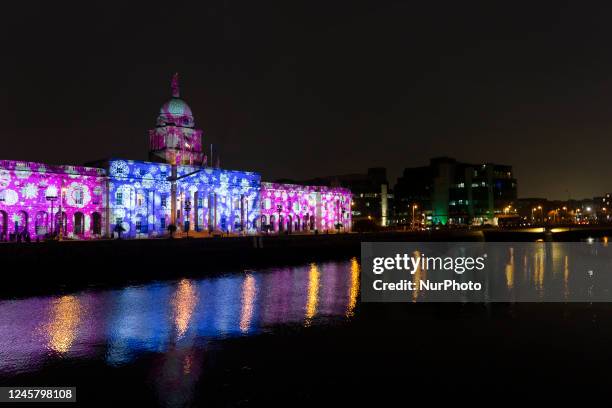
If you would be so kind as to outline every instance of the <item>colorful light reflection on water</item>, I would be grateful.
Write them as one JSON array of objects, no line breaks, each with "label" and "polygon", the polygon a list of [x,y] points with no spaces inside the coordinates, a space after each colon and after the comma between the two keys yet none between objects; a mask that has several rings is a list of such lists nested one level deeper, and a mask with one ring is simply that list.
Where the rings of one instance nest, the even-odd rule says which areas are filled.
[{"label": "colorful light reflection on water", "polygon": [[0,376],[10,376],[15,373],[35,371],[46,363],[64,359],[81,359],[102,360],[112,366],[130,363],[144,353],[160,353],[170,355],[180,355],[180,371],[187,373],[194,370],[194,349],[210,340],[235,336],[252,335],[271,330],[280,325],[310,326],[332,319],[345,319],[353,316],[359,290],[359,265],[356,259],[345,262],[325,263],[232,274],[212,278],[132,286],[117,290],[91,290],[67,296],[43,297],[0,301]]}]

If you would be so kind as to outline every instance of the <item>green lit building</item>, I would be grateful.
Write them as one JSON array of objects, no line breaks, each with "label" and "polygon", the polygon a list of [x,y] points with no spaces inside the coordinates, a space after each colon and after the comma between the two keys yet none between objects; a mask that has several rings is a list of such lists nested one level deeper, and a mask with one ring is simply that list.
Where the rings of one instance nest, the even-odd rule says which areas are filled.
[{"label": "green lit building", "polygon": [[396,206],[395,211],[400,223],[402,219],[411,221],[414,214],[412,207],[418,208],[418,215],[429,224],[438,225],[478,225],[495,223],[498,217],[511,212],[517,197],[517,184],[510,166],[490,163],[480,164],[461,163],[449,157],[432,158],[429,165],[415,168],[406,168],[394,188]]}]

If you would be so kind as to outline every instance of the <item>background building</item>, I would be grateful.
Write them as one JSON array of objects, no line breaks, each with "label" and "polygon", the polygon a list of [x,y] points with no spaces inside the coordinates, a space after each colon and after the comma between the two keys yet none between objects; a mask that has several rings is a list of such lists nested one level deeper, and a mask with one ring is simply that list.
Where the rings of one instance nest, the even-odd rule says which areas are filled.
[{"label": "background building", "polygon": [[316,178],[296,183],[306,185],[319,185],[331,187],[341,187],[349,190],[353,194],[352,211],[352,221],[358,225],[361,223],[370,223],[385,227],[390,225],[394,219],[394,197],[388,183],[386,168],[382,167],[368,168],[367,173],[359,173],[321,177]]},{"label": "background building", "polygon": [[[412,222],[413,214],[428,223],[436,225],[457,224],[496,224],[497,219],[512,214],[517,196],[517,184],[512,172],[511,166],[490,163],[480,164],[461,163],[450,157],[432,158],[429,165],[415,168],[406,168],[394,187],[395,201],[395,211],[399,221]],[[414,207],[419,212],[413,212]]]}]

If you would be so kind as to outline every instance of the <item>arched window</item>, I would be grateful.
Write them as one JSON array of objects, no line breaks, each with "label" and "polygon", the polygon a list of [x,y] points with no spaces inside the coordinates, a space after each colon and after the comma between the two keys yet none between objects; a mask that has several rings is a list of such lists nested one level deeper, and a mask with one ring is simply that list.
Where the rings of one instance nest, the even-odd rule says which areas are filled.
[{"label": "arched window", "polygon": [[84,232],[84,217],[83,213],[79,212],[75,212],[74,215],[74,224],[73,231],[75,235],[82,235]]},{"label": "arched window", "polygon": [[97,235],[101,235],[102,233],[102,225],[101,214],[97,212],[93,212],[95,213],[92,213],[92,234]]},{"label": "arched window", "polygon": [[276,216],[272,215],[270,217],[269,227],[269,231],[273,232],[274,230],[275,232],[275,217]]},{"label": "arched window", "polygon": [[66,233],[67,221],[67,216],[65,212],[55,214],[55,232],[59,234],[61,228],[62,233]]},{"label": "arched window", "polygon": [[13,216],[14,226],[14,231],[17,233],[22,233],[26,231],[27,231],[28,225],[28,216],[27,212],[23,211],[19,211]]},{"label": "arched window", "polygon": [[7,239],[8,231],[8,214],[4,211],[0,210],[0,241],[6,240]]},{"label": "arched window", "polygon": [[35,220],[35,231],[36,235],[38,235],[42,236],[48,233],[48,215],[47,213],[43,211],[39,211],[36,215]]}]

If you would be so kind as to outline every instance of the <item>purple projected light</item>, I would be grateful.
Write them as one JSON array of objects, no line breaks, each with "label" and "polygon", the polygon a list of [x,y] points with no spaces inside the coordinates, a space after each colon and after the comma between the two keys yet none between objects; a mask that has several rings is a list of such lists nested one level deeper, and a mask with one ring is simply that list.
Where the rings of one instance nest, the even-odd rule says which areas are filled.
[{"label": "purple projected light", "polygon": [[38,163],[15,161],[0,161],[0,240],[6,240],[10,237],[17,239],[34,239],[50,234],[62,235],[68,238],[88,239],[103,235],[105,196],[105,173],[103,169],[74,166],[54,166]]},{"label": "purple projected light", "polygon": [[350,230],[351,220],[351,193],[348,189],[317,186],[307,186],[288,184],[269,183],[263,182],[261,186],[261,225],[262,230],[281,232],[306,231],[316,230],[321,231],[327,231],[337,229]]}]

